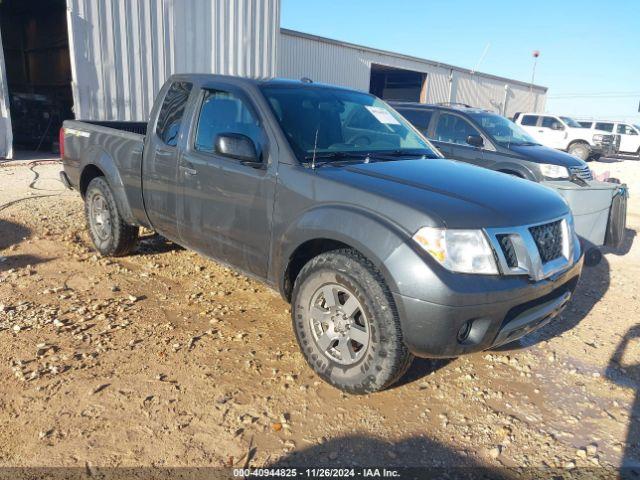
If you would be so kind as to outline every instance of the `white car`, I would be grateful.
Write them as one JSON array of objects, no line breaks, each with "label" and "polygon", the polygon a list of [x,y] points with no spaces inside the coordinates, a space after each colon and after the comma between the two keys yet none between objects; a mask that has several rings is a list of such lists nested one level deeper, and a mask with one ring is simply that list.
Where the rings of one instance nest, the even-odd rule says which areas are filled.
[{"label": "white car", "polygon": [[635,125],[628,122],[588,120],[590,121],[579,121],[580,125],[591,130],[596,130],[614,133],[620,136],[620,145],[618,151],[621,153],[636,155],[640,155],[640,125]]},{"label": "white car", "polygon": [[576,121],[570,117],[550,114],[530,113],[517,113],[513,120],[535,139],[543,145],[565,151],[585,161],[596,160],[604,155],[616,154],[617,149],[617,140],[615,135],[605,131],[585,129]]}]

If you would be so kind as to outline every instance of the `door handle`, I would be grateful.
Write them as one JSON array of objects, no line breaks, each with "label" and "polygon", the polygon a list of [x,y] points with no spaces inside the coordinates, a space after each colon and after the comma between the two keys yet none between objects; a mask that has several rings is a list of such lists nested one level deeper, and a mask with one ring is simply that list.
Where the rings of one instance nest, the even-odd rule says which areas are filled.
[{"label": "door handle", "polygon": [[538,130],[539,133],[544,133],[544,130]]},{"label": "door handle", "polygon": [[194,168],[185,167],[181,166],[180,168],[182,169],[185,175],[189,176],[193,176],[197,174],[197,170],[193,169]]}]

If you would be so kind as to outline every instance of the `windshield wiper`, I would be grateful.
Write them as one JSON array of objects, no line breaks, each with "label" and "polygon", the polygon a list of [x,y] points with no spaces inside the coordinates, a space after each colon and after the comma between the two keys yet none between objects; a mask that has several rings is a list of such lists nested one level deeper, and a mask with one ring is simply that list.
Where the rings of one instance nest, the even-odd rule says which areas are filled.
[{"label": "windshield wiper", "polygon": [[373,151],[368,154],[370,158],[380,159],[384,160],[386,156],[395,158],[400,157],[419,157],[436,158],[438,157],[431,152],[426,150],[422,151],[410,150],[404,149],[399,149],[391,151]]},{"label": "windshield wiper", "polygon": [[369,157],[369,153],[342,151],[336,151],[332,152],[324,152],[305,155],[304,160],[309,164],[313,164],[316,166],[329,164],[335,161],[355,160],[360,161]]}]

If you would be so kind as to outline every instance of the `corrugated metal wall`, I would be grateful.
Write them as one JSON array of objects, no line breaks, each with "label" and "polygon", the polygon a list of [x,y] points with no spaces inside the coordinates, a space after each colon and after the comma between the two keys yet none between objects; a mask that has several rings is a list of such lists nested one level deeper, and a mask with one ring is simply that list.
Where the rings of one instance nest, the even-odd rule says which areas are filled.
[{"label": "corrugated metal wall", "polygon": [[427,73],[426,98],[427,103],[435,103],[449,101],[463,103],[491,110],[511,116],[517,111],[543,111],[546,97],[546,89],[538,86],[531,86],[512,80],[496,77],[451,66],[407,56],[344,43],[284,29],[281,32],[278,59],[278,75],[287,78],[300,78],[305,76],[317,81],[335,84],[368,91],[369,87],[371,63]]},{"label": "corrugated metal wall", "polygon": [[167,77],[173,73],[214,73],[247,76],[273,76],[275,72],[279,30],[280,0],[67,0],[75,114],[76,118],[100,120],[144,120],[148,117],[156,94]]},{"label": "corrugated metal wall", "polygon": [[6,75],[6,69],[4,61],[4,53],[1,35],[0,36],[0,158],[12,158],[13,149],[12,146],[13,139],[10,114],[9,111],[9,96],[8,85]]}]

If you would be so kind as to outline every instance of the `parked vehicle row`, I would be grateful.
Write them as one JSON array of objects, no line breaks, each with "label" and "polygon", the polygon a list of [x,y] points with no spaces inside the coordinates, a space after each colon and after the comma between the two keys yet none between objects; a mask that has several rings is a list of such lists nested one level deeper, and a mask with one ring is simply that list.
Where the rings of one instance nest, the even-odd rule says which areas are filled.
[{"label": "parked vehicle row", "polygon": [[[82,194],[90,237],[102,255],[125,255],[134,248],[140,226],[151,228],[167,238],[267,282],[290,302],[293,328],[301,350],[311,368],[329,383],[354,394],[385,389],[403,376],[414,356],[453,357],[508,343],[552,321],[568,303],[582,270],[583,253],[568,205],[556,192],[539,184],[446,158],[400,114],[372,95],[350,89],[296,81],[245,79],[212,75],[178,75],[170,78],[158,95],[148,124],[66,121],[62,131],[63,180]],[[480,135],[458,133],[460,115],[439,110],[433,117],[451,116],[441,127],[440,146],[465,141],[514,153],[514,163],[530,162],[529,174],[540,179],[554,170],[582,165],[570,156],[564,168],[551,161],[534,161],[536,145],[502,145],[495,140],[507,126],[497,117],[478,118]]]},{"label": "parked vehicle row", "polygon": [[557,191],[570,205],[574,218],[576,231],[586,245],[585,263],[592,265],[598,264],[602,256],[599,247],[605,245],[616,247],[621,243],[626,223],[626,186],[611,183],[593,181],[591,171],[585,162],[576,157],[541,144],[516,124],[506,118],[495,113],[462,105],[427,105],[415,103],[392,102],[393,106],[408,119],[436,146],[445,157],[466,162],[540,183]]},{"label": "parked vehicle row", "polygon": [[620,144],[618,150],[619,153],[635,155],[640,155],[640,125],[636,125],[626,122],[604,121],[578,121],[581,126],[591,131],[601,131],[613,133],[619,136],[620,140]]},{"label": "parked vehicle row", "polygon": [[535,139],[540,143],[549,147],[565,151],[583,160],[597,160],[602,156],[612,155],[617,152],[619,139],[615,135],[603,130],[585,130],[577,121],[570,117],[547,114],[531,113],[517,113],[514,118],[514,122],[520,126]]},{"label": "parked vehicle row", "polygon": [[464,161],[480,166],[537,182],[561,179],[568,180],[573,176],[588,180],[592,178],[591,171],[585,162],[574,156],[544,146],[508,119],[495,113],[462,105],[426,105],[417,103],[391,102],[390,104],[395,108],[432,142],[445,157]]}]

